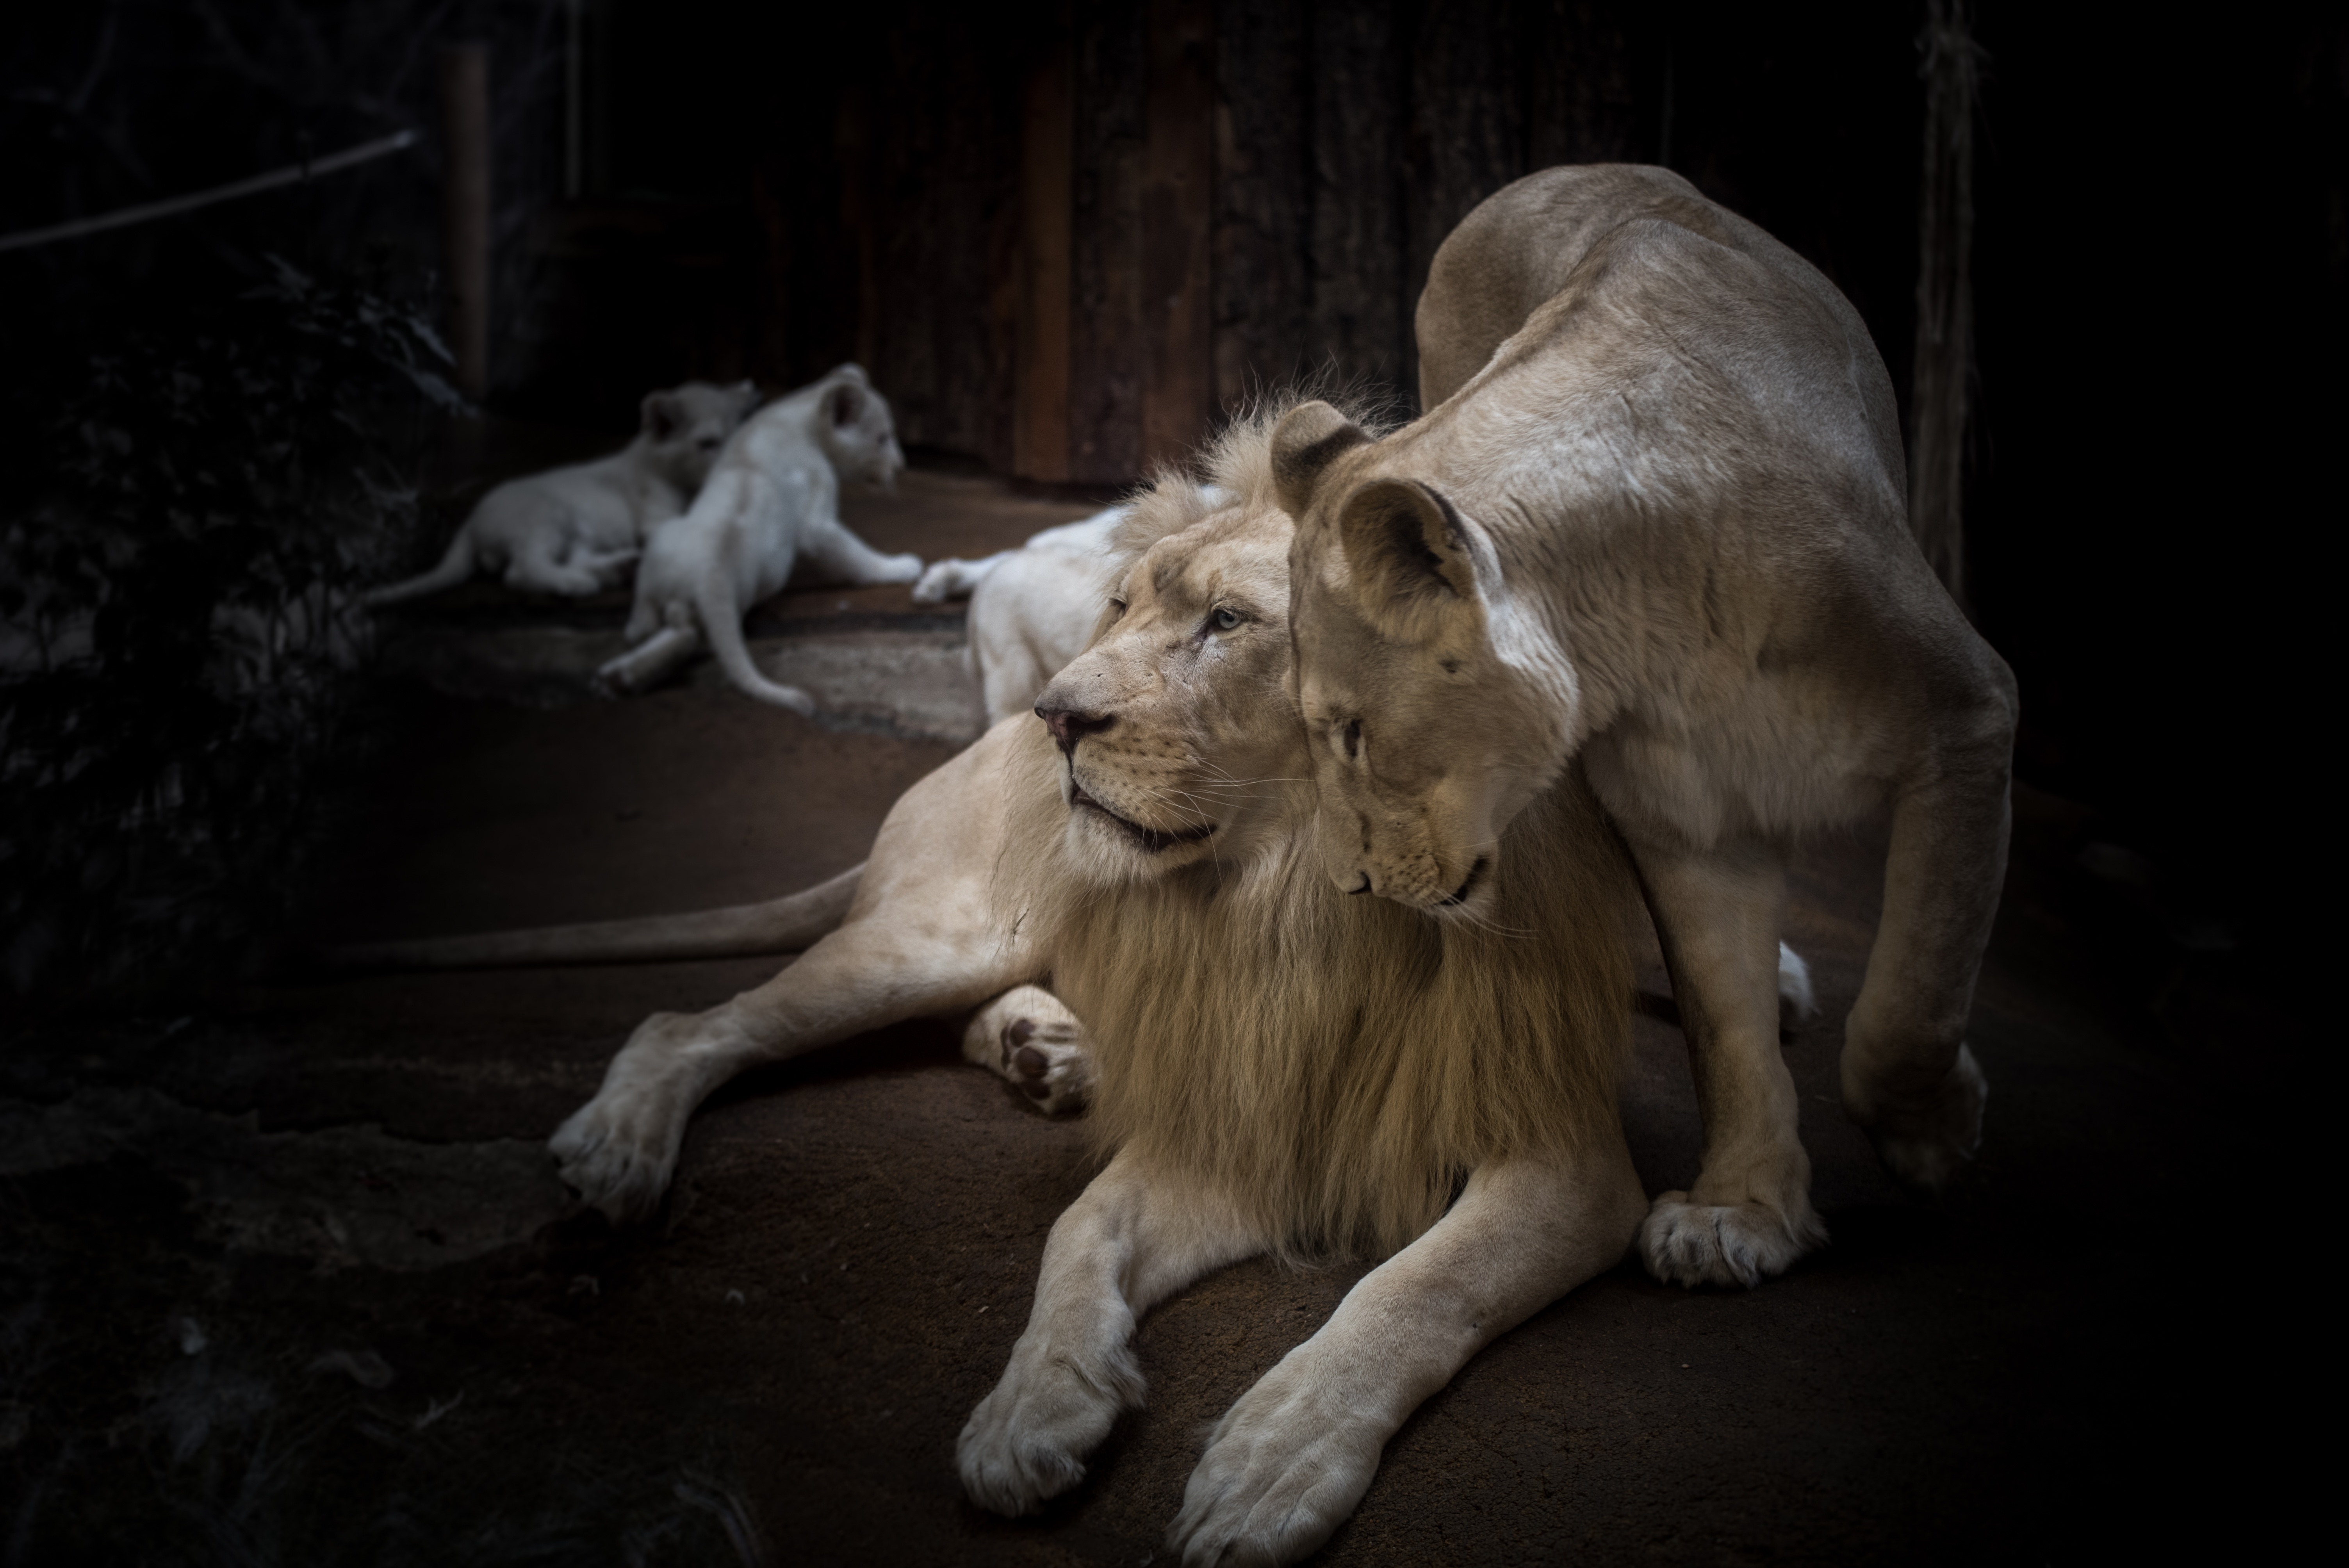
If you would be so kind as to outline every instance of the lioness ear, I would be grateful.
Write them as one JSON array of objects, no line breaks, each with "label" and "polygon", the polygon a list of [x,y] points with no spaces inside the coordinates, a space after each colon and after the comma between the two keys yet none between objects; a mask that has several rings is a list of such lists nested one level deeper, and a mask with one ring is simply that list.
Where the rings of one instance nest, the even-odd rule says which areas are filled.
[{"label": "lioness ear", "polygon": [[640,426],[642,432],[657,443],[667,442],[685,420],[672,394],[667,391],[656,391],[646,396],[640,405]]},{"label": "lioness ear", "polygon": [[1276,498],[1283,511],[1301,521],[1321,477],[1330,462],[1344,452],[1370,441],[1370,437],[1327,402],[1316,401],[1300,405],[1284,416],[1275,428],[1270,448]]},{"label": "lioness ear", "polygon": [[1460,515],[1440,493],[1417,481],[1381,478],[1363,483],[1346,498],[1338,514],[1337,528],[1345,558],[1357,587],[1360,604],[1382,629],[1412,640],[1422,640],[1433,630],[1425,616],[1455,604],[1472,603],[1476,595],[1475,574]]},{"label": "lioness ear", "polygon": [[863,413],[864,394],[862,388],[861,374],[855,381],[843,380],[834,386],[825,394],[824,406],[835,428],[854,424]]}]

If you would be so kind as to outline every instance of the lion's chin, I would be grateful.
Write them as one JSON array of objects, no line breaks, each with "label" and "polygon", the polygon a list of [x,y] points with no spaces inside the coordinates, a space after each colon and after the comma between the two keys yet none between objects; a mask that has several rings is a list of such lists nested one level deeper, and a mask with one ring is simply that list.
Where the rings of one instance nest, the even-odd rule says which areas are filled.
[{"label": "lion's chin", "polygon": [[1070,804],[1074,820],[1090,820],[1104,825],[1112,833],[1149,856],[1157,857],[1178,848],[1201,843],[1216,830],[1213,822],[1191,828],[1172,830],[1152,828],[1118,814],[1097,800],[1071,779],[1070,786]]}]

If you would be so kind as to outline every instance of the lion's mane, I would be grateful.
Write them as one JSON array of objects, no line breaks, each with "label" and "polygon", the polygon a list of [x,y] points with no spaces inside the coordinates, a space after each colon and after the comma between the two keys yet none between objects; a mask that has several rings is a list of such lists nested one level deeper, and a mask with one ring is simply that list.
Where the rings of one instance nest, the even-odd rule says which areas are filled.
[{"label": "lion's mane", "polygon": [[[1615,1115],[1632,991],[1625,933],[1634,892],[1627,855],[1575,769],[1512,825],[1490,918],[1478,925],[1439,921],[1386,900],[1338,892],[1315,861],[1309,778],[1256,781],[1284,795],[1290,829],[1239,857],[1201,862],[1156,878],[1102,887],[1060,861],[1066,813],[1050,747],[1024,749],[1009,842],[1030,851],[997,884],[1007,914],[1052,954],[1052,986],[1085,1023],[1100,1071],[1092,1127],[1103,1151],[1134,1144],[1222,1189],[1290,1257],[1392,1253],[1435,1222],[1473,1168],[1502,1157],[1563,1150]],[[1202,474],[1162,472],[1120,532],[1127,558],[1237,503],[1252,528],[1287,528],[1273,499],[1268,442],[1279,407],[1235,425],[1205,457]]]}]

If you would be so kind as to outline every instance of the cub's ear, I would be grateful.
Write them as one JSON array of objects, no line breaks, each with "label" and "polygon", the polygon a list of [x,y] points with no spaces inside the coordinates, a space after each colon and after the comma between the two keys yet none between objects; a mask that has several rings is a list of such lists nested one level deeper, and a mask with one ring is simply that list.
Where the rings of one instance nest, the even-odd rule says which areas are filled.
[{"label": "cub's ear", "polygon": [[865,395],[861,373],[854,379],[842,379],[824,393],[823,407],[835,428],[843,428],[856,423],[864,412]]},{"label": "cub's ear", "polygon": [[1475,603],[1477,592],[1464,527],[1455,509],[1436,490],[1413,480],[1382,479],[1367,481],[1347,496],[1337,515],[1337,531],[1361,607],[1381,631],[1411,642],[1423,640],[1435,630],[1432,617]]},{"label": "cub's ear", "polygon": [[826,373],[825,379],[849,381],[864,386],[869,385],[869,377],[862,366],[854,362],[844,362]]},{"label": "cub's ear", "polygon": [[687,417],[673,391],[663,390],[647,394],[640,405],[640,427],[642,433],[657,443],[666,443],[687,421]]},{"label": "cub's ear", "polygon": [[1330,463],[1344,452],[1371,440],[1368,435],[1327,402],[1312,401],[1290,409],[1277,425],[1272,438],[1271,457],[1276,498],[1284,511],[1301,521],[1320,479]]}]

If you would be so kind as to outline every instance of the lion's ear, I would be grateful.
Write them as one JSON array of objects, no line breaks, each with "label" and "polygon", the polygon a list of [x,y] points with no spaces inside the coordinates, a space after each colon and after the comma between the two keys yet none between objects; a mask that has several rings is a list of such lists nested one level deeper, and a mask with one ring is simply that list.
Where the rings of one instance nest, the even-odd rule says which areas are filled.
[{"label": "lion's ear", "polygon": [[1425,640],[1435,629],[1432,618],[1474,603],[1478,592],[1463,521],[1450,502],[1433,489],[1413,480],[1378,479],[1361,485],[1348,496],[1338,512],[1337,530],[1361,607],[1383,632],[1410,641]]},{"label": "lion's ear", "polygon": [[640,403],[640,427],[642,433],[657,443],[666,443],[686,421],[678,401],[670,392],[665,390],[648,393]]},{"label": "lion's ear", "polygon": [[1302,520],[1320,479],[1330,463],[1344,452],[1370,441],[1371,438],[1329,403],[1315,401],[1302,404],[1288,412],[1276,426],[1271,443],[1271,460],[1276,497],[1281,508],[1294,519]]},{"label": "lion's ear", "polygon": [[841,379],[824,394],[823,406],[834,428],[844,428],[855,423],[863,415],[864,400],[864,382],[861,375],[854,380]]}]

